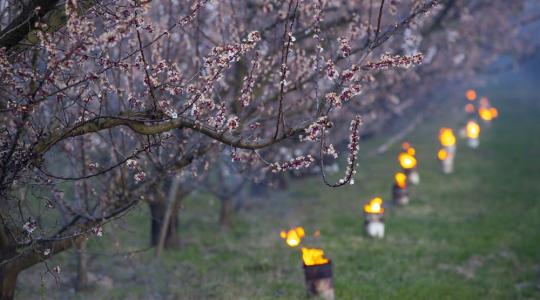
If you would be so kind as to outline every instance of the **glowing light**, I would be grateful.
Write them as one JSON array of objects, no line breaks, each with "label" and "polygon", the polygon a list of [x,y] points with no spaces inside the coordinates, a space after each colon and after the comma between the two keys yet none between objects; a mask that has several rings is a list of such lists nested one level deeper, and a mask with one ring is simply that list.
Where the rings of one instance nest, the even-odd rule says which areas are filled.
[{"label": "glowing light", "polygon": [[439,134],[439,138],[441,145],[445,147],[449,147],[455,145],[456,141],[456,139],[452,129],[448,128],[441,128]]},{"label": "glowing light", "polygon": [[305,232],[303,228],[301,227],[298,227],[291,229],[288,231],[281,231],[280,234],[281,238],[285,239],[285,241],[290,247],[294,247],[298,246],[301,242],[302,238],[305,236]]},{"label": "glowing light", "polygon": [[482,107],[482,108],[479,109],[478,113],[481,119],[485,121],[490,121],[494,118],[492,112],[492,110],[487,108]]},{"label": "glowing light", "polygon": [[466,103],[465,109],[466,113],[474,113],[475,109],[474,105],[472,103],[468,103],[467,105]]},{"label": "glowing light", "polygon": [[489,107],[490,105],[489,99],[486,97],[482,97],[480,100],[480,106],[483,107]]},{"label": "glowing light", "polygon": [[417,162],[416,158],[412,155],[408,153],[400,153],[398,157],[399,162],[402,168],[405,169],[410,169],[414,168],[417,164]]},{"label": "glowing light", "polygon": [[376,197],[372,199],[369,202],[364,205],[364,212],[367,213],[376,214],[380,214],[384,213],[384,209],[382,206],[383,202],[381,198],[380,197]]},{"label": "glowing light", "polygon": [[324,257],[324,252],[322,249],[312,248],[306,248],[304,247],[300,250],[302,250],[302,257],[303,261],[306,266],[320,265],[328,263],[329,261],[328,259]]},{"label": "glowing light", "polygon": [[449,153],[445,150],[447,149],[440,149],[437,154],[438,159],[442,161],[447,159],[449,157]]},{"label": "glowing light", "polygon": [[397,172],[394,177],[396,185],[402,189],[406,187],[407,177],[407,175],[401,172]]},{"label": "glowing light", "polygon": [[471,139],[475,139],[479,137],[480,131],[480,127],[477,123],[473,121],[469,121],[466,127],[467,137]]},{"label": "glowing light", "polygon": [[409,142],[403,142],[402,145],[402,150],[410,155],[415,156],[416,152],[415,148],[413,148]]},{"label": "glowing light", "polygon": [[477,94],[475,90],[471,89],[470,89],[468,90],[467,90],[465,95],[466,95],[467,100],[472,101],[473,101],[477,98]]},{"label": "glowing light", "polygon": [[492,107],[489,109],[491,112],[491,114],[493,118],[497,118],[498,116],[498,110],[496,108]]}]

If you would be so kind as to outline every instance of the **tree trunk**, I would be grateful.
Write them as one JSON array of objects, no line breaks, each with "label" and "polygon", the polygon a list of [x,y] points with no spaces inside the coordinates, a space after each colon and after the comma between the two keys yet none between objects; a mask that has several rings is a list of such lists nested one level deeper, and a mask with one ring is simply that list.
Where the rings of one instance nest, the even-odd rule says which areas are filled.
[{"label": "tree trunk", "polygon": [[75,279],[75,287],[77,291],[85,289],[88,285],[88,259],[86,251],[86,241],[82,241],[76,248],[77,270],[77,276]]},{"label": "tree trunk", "polygon": [[220,200],[221,204],[219,218],[219,224],[221,229],[229,229],[231,225],[231,221],[233,210],[233,204],[230,198],[228,197],[221,197]]},{"label": "tree trunk", "polygon": [[18,274],[20,272],[13,270],[11,270],[0,267],[0,300],[10,300],[14,298],[14,296]]},{"label": "tree trunk", "polygon": [[[167,204],[162,201],[158,202],[152,203],[149,204],[151,215],[151,246],[157,246],[159,242],[160,235],[163,224],[165,221],[165,216],[167,208]],[[170,218],[169,225],[166,232],[164,243],[164,248],[168,249],[176,247],[179,245],[178,230],[178,210],[176,206]]]}]

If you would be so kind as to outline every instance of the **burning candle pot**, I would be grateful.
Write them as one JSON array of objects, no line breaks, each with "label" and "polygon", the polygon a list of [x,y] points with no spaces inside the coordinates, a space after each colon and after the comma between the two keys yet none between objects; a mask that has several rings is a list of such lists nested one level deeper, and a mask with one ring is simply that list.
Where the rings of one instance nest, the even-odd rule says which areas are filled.
[{"label": "burning candle pot", "polygon": [[365,217],[364,228],[367,235],[371,237],[378,238],[383,238],[385,231],[384,218],[383,220],[384,213],[383,202],[380,197],[375,197],[368,202],[364,206],[364,211]]},{"label": "burning candle pot", "polygon": [[[416,156],[416,149],[411,146],[407,141],[402,144],[403,153],[410,155],[406,156],[398,157],[401,166],[407,175],[407,179],[411,184],[416,185],[420,184],[420,179],[418,171]],[[409,157],[412,156],[412,159]]]},{"label": "burning candle pot", "polygon": [[439,140],[442,147],[437,154],[439,161],[441,161],[443,173],[448,174],[453,173],[454,164],[454,160],[456,149],[456,138],[451,128],[441,128],[439,134]]},{"label": "burning candle pot", "polygon": [[466,128],[468,146],[474,149],[478,147],[479,146],[479,142],[480,126],[476,122],[471,120],[467,123]]},{"label": "burning candle pot", "polygon": [[498,110],[496,108],[492,107],[488,99],[484,97],[480,103],[480,107],[478,110],[478,115],[483,122],[487,125],[485,126],[490,126],[493,119],[497,118],[498,114]]},{"label": "burning candle pot", "polygon": [[[331,261],[324,256],[324,252],[323,249],[302,247],[301,249],[304,273],[305,277],[305,282],[308,295],[319,297],[325,300],[334,300],[335,298],[333,284],[332,266]],[[306,233],[302,227],[296,227],[286,231],[281,231],[280,235],[285,241],[287,245],[294,248],[300,245]],[[314,236],[318,236],[318,232]]]},{"label": "burning candle pot", "polygon": [[316,296],[326,300],[331,300],[335,299],[335,295],[334,291],[333,282],[332,265],[330,260],[324,257],[324,252],[322,249],[312,248],[308,248],[302,247],[302,252],[303,266],[307,291],[309,296]]},{"label": "burning candle pot", "polygon": [[477,98],[477,94],[475,90],[471,89],[470,89],[466,91],[465,95],[467,99],[467,100],[472,101],[473,101]]},{"label": "burning candle pot", "polygon": [[398,205],[405,205],[409,203],[409,195],[407,185],[407,176],[405,173],[401,172],[397,172],[394,177],[394,183],[392,187],[392,191],[393,199],[394,203]]}]

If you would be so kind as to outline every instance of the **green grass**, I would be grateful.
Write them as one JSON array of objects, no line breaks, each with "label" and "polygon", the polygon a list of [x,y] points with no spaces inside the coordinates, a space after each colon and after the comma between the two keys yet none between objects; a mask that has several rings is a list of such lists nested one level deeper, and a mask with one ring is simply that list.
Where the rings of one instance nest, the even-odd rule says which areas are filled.
[{"label": "green grass", "polygon": [[[47,276],[46,298],[58,299],[304,299],[303,273],[298,252],[285,246],[278,234],[279,230],[302,224],[310,234],[319,229],[322,237],[306,241],[307,245],[320,246],[333,261],[336,299],[540,299],[540,107],[532,89],[508,89],[518,81],[507,81],[506,85],[492,84],[486,88],[502,116],[489,128],[483,128],[480,149],[469,150],[461,139],[458,148],[455,174],[443,175],[435,158],[437,147],[436,134],[440,126],[457,126],[455,115],[442,108],[428,119],[408,139],[416,146],[420,163],[421,184],[413,189],[411,205],[402,208],[390,207],[386,215],[386,237],[382,240],[374,240],[363,236],[361,204],[375,194],[389,200],[392,175],[397,169],[395,157],[398,145],[387,153],[373,158],[364,157],[385,138],[379,137],[362,145],[356,184],[339,189],[332,189],[322,186],[320,177],[291,182],[290,189],[270,195],[268,199],[252,201],[253,205],[235,217],[233,230],[220,232],[217,227],[218,205],[216,200],[204,194],[197,194],[186,201],[180,215],[182,245],[180,249],[166,252],[160,260],[153,259],[153,250],[130,256],[107,255],[146,247],[148,239],[148,213],[146,207],[140,206],[124,220],[118,221],[105,228],[105,238],[90,240],[89,249],[92,254],[91,272],[108,276],[114,281],[114,289],[96,287],[83,293],[74,294],[66,281],[71,276],[74,264],[70,252],[55,258],[49,265],[60,264],[64,267],[63,282],[60,286],[50,285],[51,278]],[[39,298],[39,286],[34,277],[44,269],[39,266],[20,275],[18,299]]]}]

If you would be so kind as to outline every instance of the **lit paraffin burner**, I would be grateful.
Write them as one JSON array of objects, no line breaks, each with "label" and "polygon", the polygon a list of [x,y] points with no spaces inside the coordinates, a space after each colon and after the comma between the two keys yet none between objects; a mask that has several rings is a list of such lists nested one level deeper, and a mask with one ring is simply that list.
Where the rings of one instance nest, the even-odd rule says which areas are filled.
[{"label": "lit paraffin burner", "polygon": [[456,138],[454,134],[452,129],[448,128],[441,128],[439,132],[439,140],[442,147],[437,154],[439,161],[441,161],[443,173],[448,174],[453,173],[454,164],[454,160],[456,149]]},{"label": "lit paraffin burner", "polygon": [[314,248],[308,248],[302,247],[302,253],[303,265],[307,291],[309,296],[319,297],[326,300],[334,300],[335,296],[333,284],[332,266],[331,261],[324,256],[324,252],[322,249]]},{"label": "lit paraffin burner", "polygon": [[485,97],[484,96],[481,100],[480,107],[478,110],[478,115],[483,122],[488,126],[490,126],[492,120],[498,117],[498,112],[496,108],[492,107],[490,101]]},{"label": "lit paraffin burner", "polygon": [[480,145],[479,144],[480,126],[476,122],[471,120],[467,123],[466,128],[466,132],[467,136],[468,146],[472,148],[476,148]]},{"label": "lit paraffin burner", "polygon": [[383,202],[380,197],[375,197],[368,202],[364,206],[364,211],[365,217],[364,228],[367,235],[371,237],[378,238],[383,238],[385,231],[384,218],[383,220],[384,213]]},{"label": "lit paraffin burner", "polygon": [[[416,158],[416,149],[412,147],[409,142],[403,142],[402,145],[403,154],[404,152],[413,158],[413,160],[405,156],[403,158],[403,163],[400,158],[400,164],[407,176],[409,182],[414,185],[418,185],[420,182],[420,177],[418,171],[418,166]],[[407,164],[412,164],[415,165],[411,168],[407,169]]]},{"label": "lit paraffin burner", "polygon": [[409,203],[409,195],[407,185],[407,176],[405,173],[401,172],[397,172],[394,176],[394,183],[392,187],[392,191],[393,199],[394,203],[398,205],[405,205]]},{"label": "lit paraffin burner", "polygon": [[[334,300],[334,293],[331,261],[324,256],[324,252],[322,249],[314,248],[301,247],[301,251],[307,292],[309,296],[314,296],[319,297],[325,300]],[[294,248],[299,246],[305,236],[305,232],[303,227],[296,227],[286,231],[280,231],[280,237],[285,240],[286,245]],[[317,230],[314,235],[316,237],[320,236],[320,232]]]}]

